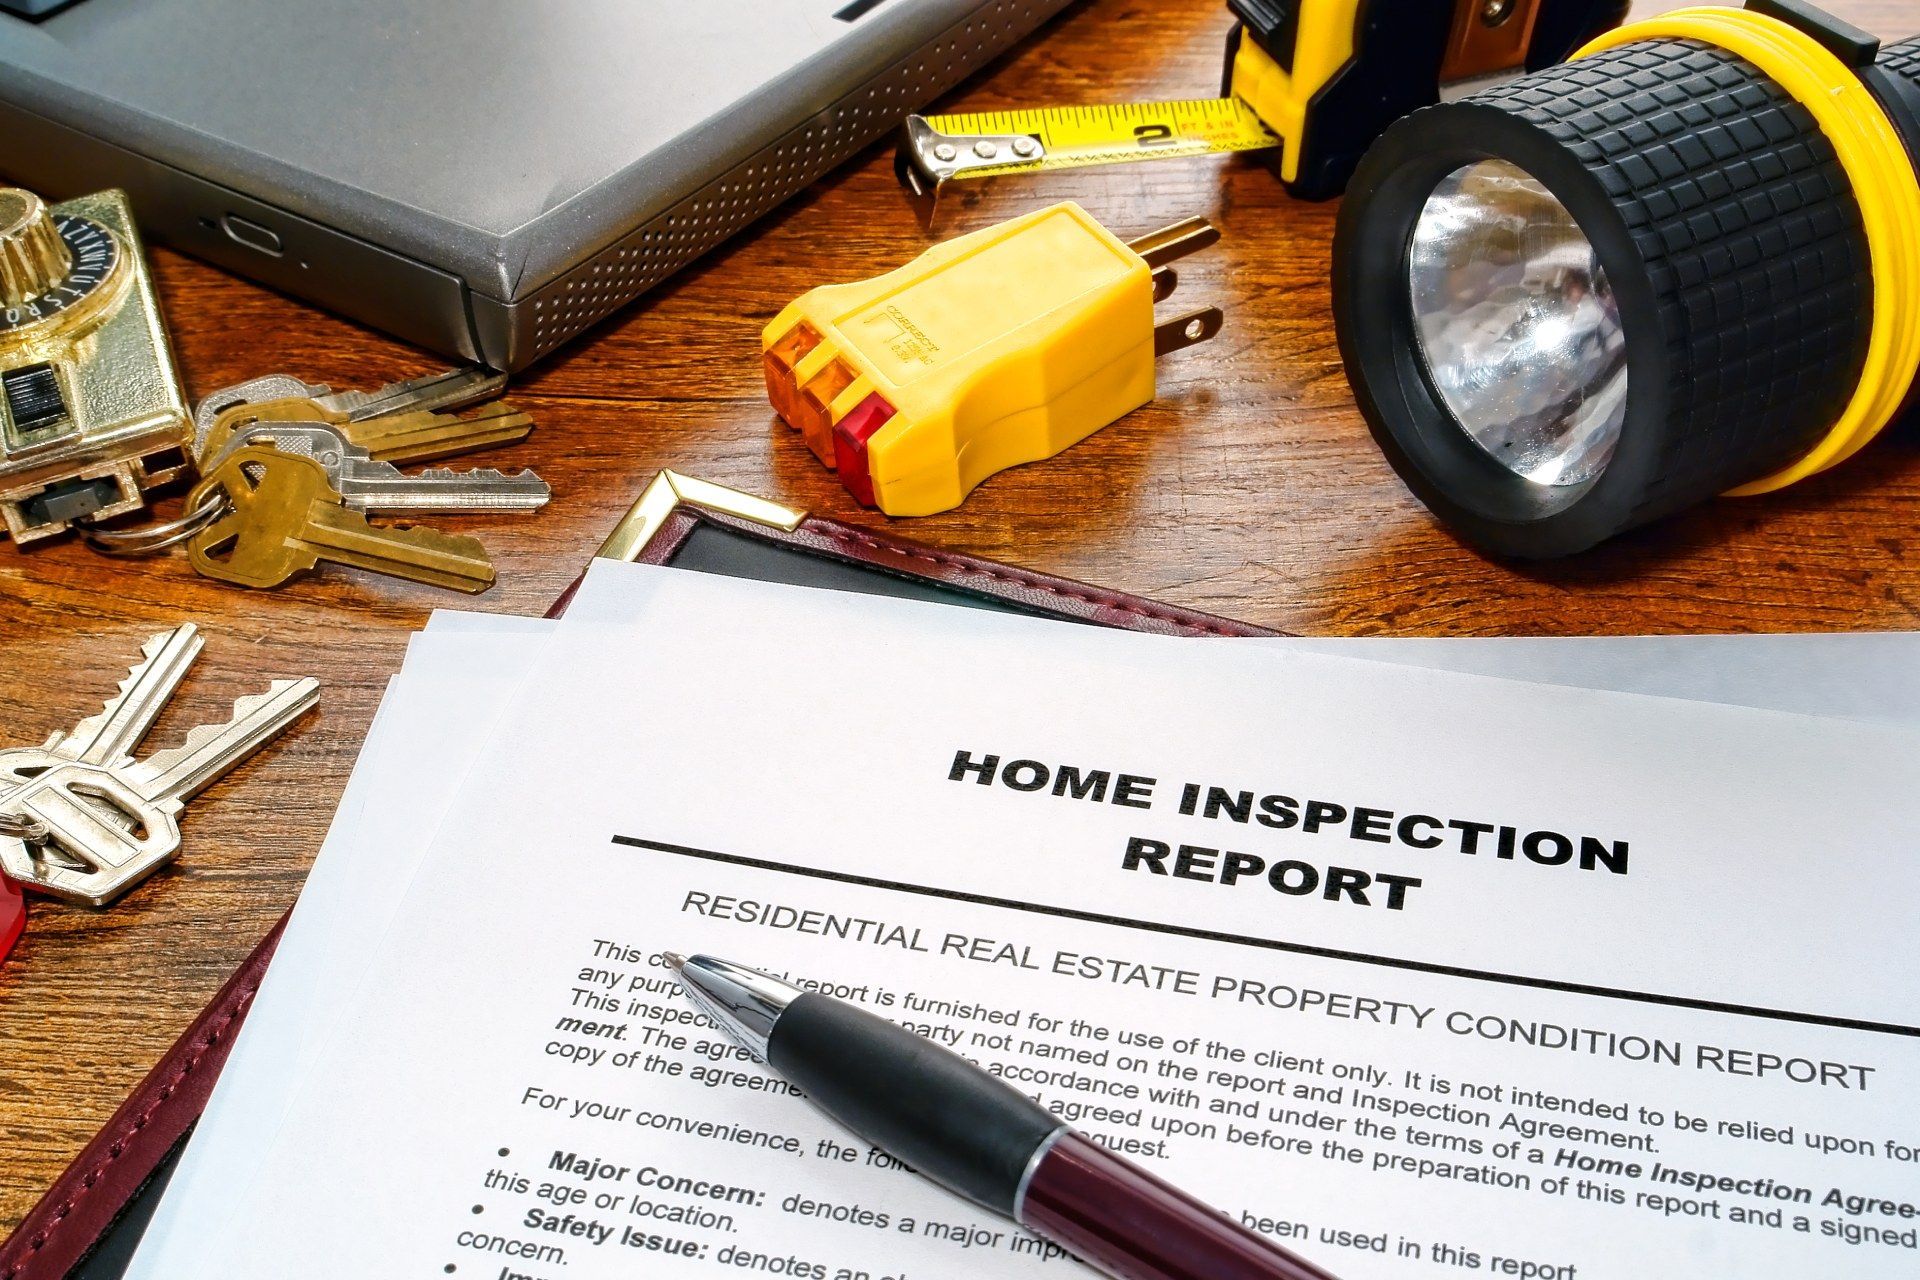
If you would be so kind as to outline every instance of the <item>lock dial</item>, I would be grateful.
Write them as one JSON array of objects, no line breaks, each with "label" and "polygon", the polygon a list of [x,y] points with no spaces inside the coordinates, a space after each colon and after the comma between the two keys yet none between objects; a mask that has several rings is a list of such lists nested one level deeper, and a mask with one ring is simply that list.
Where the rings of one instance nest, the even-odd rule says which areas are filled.
[{"label": "lock dial", "polygon": [[36,195],[20,189],[0,187],[0,345],[9,339],[39,336],[41,330],[74,328],[114,296],[124,260],[119,241],[111,230],[88,218],[69,213],[52,213]]}]

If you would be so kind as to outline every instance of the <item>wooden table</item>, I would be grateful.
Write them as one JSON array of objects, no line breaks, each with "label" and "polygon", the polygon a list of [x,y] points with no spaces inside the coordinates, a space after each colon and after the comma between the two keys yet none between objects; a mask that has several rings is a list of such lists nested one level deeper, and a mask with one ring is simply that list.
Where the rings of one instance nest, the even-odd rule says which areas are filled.
[{"label": "wooden table", "polygon": [[[814,283],[867,276],[902,262],[924,245],[878,147],[734,243],[526,375],[512,395],[536,413],[539,431],[501,460],[539,469],[556,493],[541,514],[443,521],[482,538],[498,559],[499,585],[477,600],[355,572],[327,571],[272,593],[250,593],[197,578],[180,558],[110,562],[71,542],[0,554],[0,743],[27,744],[95,709],[149,634],[191,619],[209,634],[201,666],[155,736],[162,743],[272,678],[317,674],[326,686],[321,713],[191,806],[183,861],[107,912],[34,901],[25,939],[0,973],[0,1234],[14,1225],[296,895],[405,639],[437,605],[537,614],[566,584],[648,477],[665,465],[837,517],[869,520],[765,404],[757,351],[758,329],[790,298]],[[946,231],[1055,196],[1074,196],[1124,235],[1201,213],[1223,228],[1222,244],[1181,264],[1180,298],[1225,307],[1228,327],[1206,346],[1162,360],[1159,399],[1054,461],[1002,474],[955,512],[901,524],[909,536],[1287,629],[1323,634],[1526,634],[1883,629],[1915,627],[1920,559],[1908,560],[1920,466],[1912,428],[1895,429],[1858,462],[1771,498],[1721,501],[1569,563],[1517,569],[1480,560],[1438,529],[1385,465],[1352,405],[1333,339],[1325,275],[1334,206],[1292,203],[1264,170],[1239,160],[1088,171],[996,194]],[[952,100],[962,108],[1198,96],[1216,90],[1227,16],[1218,0],[1092,0],[1044,29]],[[186,381],[195,393],[274,370],[361,388],[438,366],[436,358],[164,251],[154,263]],[[1906,36],[1920,20],[1907,0],[1834,0],[1833,8],[1886,36]]]}]

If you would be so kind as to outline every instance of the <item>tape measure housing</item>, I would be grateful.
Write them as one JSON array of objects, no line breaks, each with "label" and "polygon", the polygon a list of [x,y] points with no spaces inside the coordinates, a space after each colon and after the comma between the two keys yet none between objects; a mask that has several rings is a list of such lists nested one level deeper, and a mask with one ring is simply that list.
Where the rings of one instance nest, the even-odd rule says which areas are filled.
[{"label": "tape measure housing", "polygon": [[1227,36],[1224,84],[1219,98],[1035,108],[908,117],[896,159],[896,172],[930,217],[939,188],[948,181],[1239,152],[1270,151],[1276,173],[1296,198],[1317,200],[1339,195],[1364,151],[1394,119],[1438,101],[1448,80],[1558,62],[1587,38],[1620,22],[1624,0],[1510,0],[1493,26],[1483,28],[1484,0],[1306,0],[1276,5],[1267,0],[1228,0],[1235,22]]}]

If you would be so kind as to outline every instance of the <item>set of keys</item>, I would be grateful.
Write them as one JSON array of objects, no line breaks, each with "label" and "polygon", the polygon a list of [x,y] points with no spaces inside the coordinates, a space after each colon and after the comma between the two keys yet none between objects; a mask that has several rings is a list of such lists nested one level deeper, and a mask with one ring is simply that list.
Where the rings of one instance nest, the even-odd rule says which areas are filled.
[{"label": "set of keys", "polygon": [[187,499],[187,515],[170,525],[123,535],[93,533],[88,540],[101,549],[136,555],[185,541],[193,568],[210,577],[254,588],[275,587],[323,562],[342,564],[470,592],[482,591],[494,581],[494,568],[478,540],[417,525],[374,525],[369,514],[408,516],[431,512],[522,511],[537,509],[551,497],[548,485],[531,471],[429,469],[417,474],[403,473],[400,465],[433,461],[524,439],[534,426],[528,415],[497,401],[464,418],[452,411],[499,394],[506,377],[490,370],[463,368],[365,391],[341,391],[277,373],[220,390],[203,400],[194,414],[193,451],[202,479]]},{"label": "set of keys", "polygon": [[[178,817],[185,803],[286,730],[318,702],[318,682],[311,678],[275,681],[265,691],[238,700],[227,722],[197,726],[176,746],[137,757],[135,753],[196,659],[205,641],[191,623],[148,639],[136,664],[100,712],[51,737],[42,746],[0,750],[0,871],[19,885],[67,901],[98,907],[110,903],[177,856],[182,841]],[[8,911],[0,901],[0,956],[6,951]]]}]

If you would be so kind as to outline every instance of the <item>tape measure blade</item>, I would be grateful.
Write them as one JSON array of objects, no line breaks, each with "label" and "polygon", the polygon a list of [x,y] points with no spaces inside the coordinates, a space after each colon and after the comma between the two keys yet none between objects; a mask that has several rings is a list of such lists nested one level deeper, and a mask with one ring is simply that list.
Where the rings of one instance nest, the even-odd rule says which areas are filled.
[{"label": "tape measure blade", "polygon": [[925,117],[927,125],[942,134],[1023,134],[1039,139],[1046,152],[1040,161],[974,168],[954,176],[958,179],[1255,150],[1278,146],[1281,142],[1243,101],[1234,98],[1015,109]]}]

